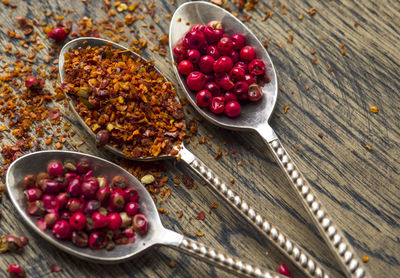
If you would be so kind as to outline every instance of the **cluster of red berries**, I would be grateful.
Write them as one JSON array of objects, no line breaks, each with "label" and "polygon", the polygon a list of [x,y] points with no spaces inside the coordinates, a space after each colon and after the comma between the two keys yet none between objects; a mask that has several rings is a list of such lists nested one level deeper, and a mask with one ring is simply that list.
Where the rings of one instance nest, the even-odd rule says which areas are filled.
[{"label": "cluster of red berries", "polygon": [[255,49],[251,46],[246,45],[246,38],[241,34],[234,34],[229,37],[222,28],[221,22],[216,21],[212,21],[206,26],[197,23],[186,33],[182,41],[177,44],[173,50],[175,58],[178,63],[178,72],[186,77],[186,83],[189,89],[196,92],[196,102],[199,107],[208,107],[210,111],[216,114],[220,114],[224,112],[228,117],[237,117],[240,113],[242,105],[238,102],[251,101],[258,101],[262,96],[262,89],[257,85],[257,81],[265,79],[265,66],[264,62],[256,58]]},{"label": "cluster of red berries", "polygon": [[83,247],[89,246],[93,249],[100,249],[104,248],[111,249],[117,244],[125,244],[134,241],[135,232],[139,234],[147,233],[147,219],[143,214],[139,214],[139,196],[136,190],[128,187],[128,180],[121,176],[114,176],[109,184],[106,177],[95,177],[90,165],[86,160],[81,160],[76,165],[70,161],[63,164],[59,161],[51,161],[47,166],[47,172],[43,172],[36,175],[30,174],[25,176],[22,182],[28,203],[28,213],[39,218],[36,224],[41,230],[52,229],[53,234],[57,239],[66,240],[71,240],[76,246]]}]

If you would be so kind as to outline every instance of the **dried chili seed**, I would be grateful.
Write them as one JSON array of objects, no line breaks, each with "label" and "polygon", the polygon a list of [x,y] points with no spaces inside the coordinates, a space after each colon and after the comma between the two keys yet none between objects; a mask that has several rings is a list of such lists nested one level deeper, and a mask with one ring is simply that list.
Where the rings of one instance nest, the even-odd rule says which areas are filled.
[{"label": "dried chili seed", "polygon": [[120,149],[127,157],[145,157],[158,156],[162,154],[169,154],[175,145],[179,145],[185,136],[186,125],[182,108],[171,82],[165,81],[164,77],[156,71],[152,63],[125,53],[121,53],[109,46],[95,47],[79,48],[65,54],[65,83],[63,87],[75,102],[75,108],[90,128],[96,133],[102,130],[109,130],[109,144]]}]

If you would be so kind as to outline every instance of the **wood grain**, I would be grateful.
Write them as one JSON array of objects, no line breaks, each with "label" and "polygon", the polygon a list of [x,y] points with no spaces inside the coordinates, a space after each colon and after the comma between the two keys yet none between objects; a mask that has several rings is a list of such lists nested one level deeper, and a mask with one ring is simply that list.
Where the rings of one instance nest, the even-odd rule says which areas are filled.
[{"label": "wood grain", "polygon": [[[396,277],[400,271],[400,204],[400,56],[398,50],[400,39],[400,3],[396,1],[340,1],[294,0],[285,3],[287,14],[282,14],[280,1],[260,1],[256,10],[243,13],[253,16],[246,24],[262,41],[268,40],[268,50],[277,72],[280,89],[275,112],[270,122],[286,148],[331,214],[361,257],[368,256],[367,266],[373,277]],[[344,275],[310,220],[261,138],[257,134],[224,130],[202,121],[196,140],[187,147],[225,180],[236,179],[233,188],[263,214],[324,264],[336,278]],[[272,270],[286,259],[255,231],[228,206],[182,164],[170,162],[163,162],[167,170],[172,198],[160,205],[172,213],[161,216],[164,226],[176,231],[187,230],[190,237],[228,253],[245,258]],[[3,212],[0,222],[0,234],[28,235],[30,241],[23,255],[3,254],[0,263],[0,277],[7,277],[6,268],[12,262],[19,262],[30,277],[229,277],[230,275],[167,248],[153,249],[142,257],[119,265],[101,265],[84,262],[58,250],[42,240],[24,225],[7,196],[0,206]],[[26,52],[17,40],[7,37],[7,30],[15,29],[17,16],[26,15],[28,19],[38,18],[39,22],[54,23],[54,15],[73,8],[77,11],[66,18],[78,20],[85,15],[100,20],[106,18],[102,1],[16,1],[18,7],[14,9],[1,4],[0,51],[3,52],[7,44]],[[155,17],[148,15],[131,25],[130,29],[139,31],[144,38],[155,37],[143,54],[155,60],[157,66],[174,84],[178,84],[173,72],[170,57],[162,57],[155,51],[150,51],[160,36],[168,31],[169,21],[165,16],[172,13],[184,1],[163,1],[155,1]],[[77,135],[68,139],[65,148],[82,140],[86,143],[75,149],[111,159],[112,155],[96,148],[77,122],[67,110],[61,107],[65,114],[63,121],[70,122]],[[197,190],[173,186],[173,177],[191,174],[199,186]],[[200,210],[208,212],[213,201],[220,204],[202,221],[194,220]],[[213,158],[218,147],[230,154],[217,161]],[[49,266],[53,263],[62,264],[63,271],[51,274]],[[48,48],[38,53],[36,64],[43,64]],[[187,119],[199,116],[192,107],[187,106]],[[6,132],[1,144],[9,144],[16,140]],[[264,22],[264,7],[275,13]],[[4,55],[0,65],[14,61],[12,56]],[[381,110],[376,115],[368,110],[371,105],[378,106]],[[295,277],[305,276],[289,264]],[[37,28],[45,45],[48,41],[41,28]],[[117,13],[115,20],[122,22],[126,13]],[[155,25],[156,36],[143,23]],[[207,137],[207,144],[198,144],[197,139]],[[288,34],[293,35],[293,44],[287,44]],[[310,17],[308,10],[316,7],[316,14]],[[52,12],[53,17],[46,17],[43,8]],[[194,235],[198,230],[206,234],[199,238]],[[184,210],[184,216],[179,219],[176,212]],[[54,144],[46,147],[42,138],[42,148],[54,148]],[[58,133],[54,128],[47,130],[49,134]],[[290,109],[283,114],[283,107],[288,105]],[[347,54],[342,55],[341,42]],[[231,154],[230,150],[236,150],[236,158]],[[168,266],[172,259],[176,267]],[[178,93],[182,95],[181,89],[176,86]],[[127,31],[130,41],[133,35]]]}]

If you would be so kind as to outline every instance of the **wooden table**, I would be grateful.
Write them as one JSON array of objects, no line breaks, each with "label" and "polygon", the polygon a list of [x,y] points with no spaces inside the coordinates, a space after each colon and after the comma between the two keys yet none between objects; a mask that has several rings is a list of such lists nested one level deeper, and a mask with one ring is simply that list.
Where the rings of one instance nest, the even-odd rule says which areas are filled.
[{"label": "wooden table", "polygon": [[[251,18],[246,24],[261,40],[268,42],[268,50],[276,69],[280,88],[278,102],[270,123],[337,223],[343,230],[360,257],[366,256],[370,259],[366,264],[373,277],[397,277],[400,272],[399,216],[400,192],[400,78],[400,59],[398,47],[400,40],[400,5],[398,1],[330,1],[305,1],[295,0],[283,5],[260,0],[256,10],[240,13],[239,18],[249,14]],[[228,183],[233,178],[233,189],[249,200],[255,208],[321,261],[336,278],[343,276],[337,263],[314,226],[260,137],[256,134],[223,130],[203,120],[200,125],[196,139],[188,147]],[[169,211],[169,215],[161,214],[164,227],[180,232],[187,230],[188,236],[206,244],[272,269],[285,262],[291,267],[293,277],[304,277],[279,252],[197,177],[181,164],[170,161],[161,163],[166,167],[172,196],[169,201],[157,206]],[[22,255],[4,253],[0,262],[0,277],[7,277],[6,269],[10,263],[17,262],[26,270],[29,277],[231,277],[226,273],[167,248],[154,249],[132,261],[115,265],[101,265],[85,262],[60,251],[40,238],[23,223],[6,195],[0,206],[3,212],[0,222],[1,234],[27,235],[30,241]],[[85,15],[99,21],[107,18],[103,1],[16,1],[16,8],[1,4],[0,50],[4,50],[7,44],[28,53],[18,39],[10,39],[6,30],[14,30],[17,25],[16,16],[26,15],[28,19],[38,18],[38,22],[55,23],[55,16],[66,10],[75,9],[66,19],[78,20]],[[170,56],[162,57],[151,49],[158,44],[156,40],[169,30],[169,15],[184,1],[154,1],[155,14],[144,14],[144,19],[130,24],[130,29],[139,30],[144,39],[155,38],[142,53],[155,60],[156,65],[174,84],[178,84],[173,73]],[[82,140],[86,143],[73,149],[109,158],[113,155],[96,148],[72,115],[65,114],[62,122],[71,122],[76,135],[65,144],[64,149]],[[192,175],[198,185],[197,190],[174,186],[174,178],[184,174]],[[36,54],[35,65],[43,64],[48,52],[44,49]],[[16,141],[6,130],[1,144],[9,145]],[[200,116],[192,107],[187,106],[187,120]],[[49,266],[54,263],[60,264],[63,269],[58,273],[51,273]],[[115,21],[123,21],[128,11],[116,12]],[[15,61],[14,55],[4,55],[0,64]],[[206,212],[205,221],[195,220],[196,214],[202,210]],[[218,149],[229,154],[218,160],[213,159]],[[40,139],[43,149],[55,149],[55,144],[45,145],[45,137]],[[41,27],[35,28],[46,45],[48,41]],[[379,113],[369,112],[370,105],[379,107]],[[140,4],[135,14],[141,14],[145,5]],[[120,43],[129,45],[134,33],[127,32],[130,41]],[[265,20],[267,15],[264,10],[273,11],[273,15]],[[210,209],[211,203],[219,203],[218,209]],[[206,138],[207,144],[197,144],[201,138]],[[311,7],[316,9],[315,15],[308,14]],[[182,218],[177,218],[180,210],[184,212]],[[181,89],[176,85],[177,92],[183,96]],[[205,233],[202,237],[196,236],[196,232]],[[155,34],[148,28],[154,26]],[[49,133],[56,132],[56,126]]]}]

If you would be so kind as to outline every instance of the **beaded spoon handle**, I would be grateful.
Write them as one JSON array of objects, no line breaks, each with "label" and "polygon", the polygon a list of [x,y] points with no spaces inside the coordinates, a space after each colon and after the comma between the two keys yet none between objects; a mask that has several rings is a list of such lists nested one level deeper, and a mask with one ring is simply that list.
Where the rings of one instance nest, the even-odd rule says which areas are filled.
[{"label": "beaded spoon handle", "polygon": [[215,191],[249,222],[254,227],[259,231],[271,242],[299,268],[310,277],[329,278],[329,276],[327,272],[320,263],[316,260],[306,251],[293,241],[288,238],[285,234],[258,213],[245,201],[228,187],[217,175],[192,153],[185,148],[180,150],[181,160],[185,161],[191,168],[195,172],[206,180],[213,190]]}]

